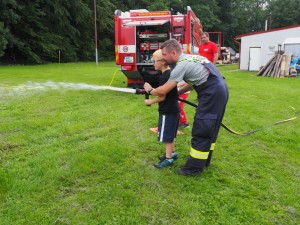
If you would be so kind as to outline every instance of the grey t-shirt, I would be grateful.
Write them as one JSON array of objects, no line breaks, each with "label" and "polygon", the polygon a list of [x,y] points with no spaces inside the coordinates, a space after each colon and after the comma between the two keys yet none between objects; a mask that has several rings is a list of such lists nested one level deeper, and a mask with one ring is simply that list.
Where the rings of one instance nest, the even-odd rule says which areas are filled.
[{"label": "grey t-shirt", "polygon": [[204,61],[205,62],[210,62],[206,58],[202,56],[196,55],[181,54],[175,68],[172,70],[169,81],[181,82],[183,80],[189,84],[198,86],[207,81],[208,75],[209,77],[209,70],[203,66]]}]

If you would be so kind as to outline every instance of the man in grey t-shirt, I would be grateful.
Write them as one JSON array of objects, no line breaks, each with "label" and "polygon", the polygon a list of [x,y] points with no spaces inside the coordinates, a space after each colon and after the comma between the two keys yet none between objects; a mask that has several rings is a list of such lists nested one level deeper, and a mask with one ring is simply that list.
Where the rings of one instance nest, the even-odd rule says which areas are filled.
[{"label": "man in grey t-shirt", "polygon": [[165,95],[178,85],[176,84],[183,80],[187,83],[179,90],[179,94],[185,93],[187,91],[194,89],[197,91],[198,101],[199,102],[195,116],[192,131],[192,135],[190,155],[183,167],[176,170],[180,175],[194,175],[202,172],[210,163],[214,147],[222,121],[228,99],[228,91],[226,83],[218,70],[213,64],[204,57],[201,56],[182,54],[181,45],[174,39],[170,39],[161,45],[162,52],[164,59],[168,64],[172,64],[176,63],[176,67],[172,71],[169,80],[162,86],[155,89],[148,83],[144,83],[144,88],[149,94],[158,96]]}]

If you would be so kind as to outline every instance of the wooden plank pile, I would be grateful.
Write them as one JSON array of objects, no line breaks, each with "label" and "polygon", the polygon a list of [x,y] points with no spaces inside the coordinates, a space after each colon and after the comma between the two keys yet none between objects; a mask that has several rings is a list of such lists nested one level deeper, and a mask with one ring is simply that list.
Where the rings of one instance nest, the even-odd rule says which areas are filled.
[{"label": "wooden plank pile", "polygon": [[276,53],[269,61],[265,66],[261,68],[257,75],[258,76],[263,76],[270,77],[281,78],[288,77],[290,74],[290,68],[291,58],[291,54],[285,54]]}]

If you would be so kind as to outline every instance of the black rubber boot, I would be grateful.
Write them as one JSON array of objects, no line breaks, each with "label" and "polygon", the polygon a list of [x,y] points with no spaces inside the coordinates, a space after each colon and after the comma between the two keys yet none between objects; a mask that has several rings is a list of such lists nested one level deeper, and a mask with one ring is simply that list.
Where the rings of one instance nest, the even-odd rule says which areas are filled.
[{"label": "black rubber boot", "polygon": [[176,172],[180,174],[181,175],[185,176],[192,175],[196,175],[202,172],[203,172],[205,165],[206,160],[196,159],[190,156],[189,156],[184,166],[181,168],[176,169]]},{"label": "black rubber boot", "polygon": [[206,167],[210,166],[212,156],[213,152],[213,150],[210,150],[208,158],[206,161],[205,166]]}]

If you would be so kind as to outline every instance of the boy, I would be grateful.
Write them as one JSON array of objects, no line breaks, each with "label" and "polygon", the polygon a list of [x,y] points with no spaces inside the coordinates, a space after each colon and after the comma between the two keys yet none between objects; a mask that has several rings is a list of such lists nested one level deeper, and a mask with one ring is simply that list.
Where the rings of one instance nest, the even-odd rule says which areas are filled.
[{"label": "boy", "polygon": [[[159,157],[160,161],[159,163],[154,165],[157,168],[162,168],[168,166],[172,166],[174,162],[178,157],[177,153],[175,151],[175,146],[174,139],[175,139],[178,126],[180,108],[177,100],[178,98],[178,92],[176,87],[166,95],[158,96],[152,99],[145,99],[145,105],[151,105],[155,103],[159,104],[158,110],[159,112],[158,135],[158,141],[165,143],[166,151],[165,156]],[[166,61],[163,60],[162,51],[158,50],[153,53],[153,61],[155,70],[158,70],[162,72],[159,79],[159,85],[161,86],[166,83],[169,79],[170,75],[170,69]]]}]

